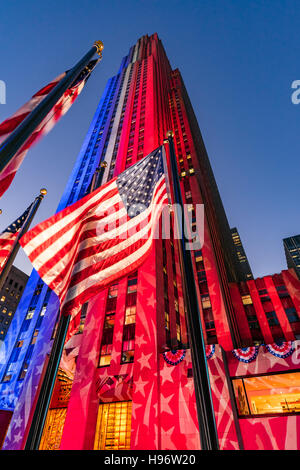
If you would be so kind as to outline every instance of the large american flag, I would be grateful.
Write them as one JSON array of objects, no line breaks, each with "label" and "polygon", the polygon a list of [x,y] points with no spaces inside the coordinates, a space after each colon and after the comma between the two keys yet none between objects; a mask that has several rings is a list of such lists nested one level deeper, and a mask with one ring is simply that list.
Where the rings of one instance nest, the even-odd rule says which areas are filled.
[{"label": "large american flag", "polygon": [[29,214],[32,204],[31,204],[18,219],[17,219],[3,231],[0,235],[0,272],[2,271],[7,260],[13,248],[17,238]]},{"label": "large american flag", "polygon": [[44,282],[57,294],[60,300],[62,313],[72,315],[70,331],[75,330],[79,320],[81,306],[104,287],[116,279],[123,276],[136,269],[145,259],[151,249],[155,231],[163,207],[168,201],[163,147],[160,147],[137,163],[90,194],[36,226],[21,238],[20,243]]},{"label": "large american flag", "polygon": [[[82,90],[90,74],[98,60],[92,60],[80,74],[70,87],[64,93],[51,110],[46,116],[20,149],[14,156],[0,174],[0,198],[9,187],[29,148],[38,141],[41,137],[49,132],[60,118],[67,112]],[[67,71],[56,78],[51,82],[40,90],[25,104],[15,113],[9,118],[4,121],[0,124],[0,146],[11,133],[17,128],[65,76]]]}]

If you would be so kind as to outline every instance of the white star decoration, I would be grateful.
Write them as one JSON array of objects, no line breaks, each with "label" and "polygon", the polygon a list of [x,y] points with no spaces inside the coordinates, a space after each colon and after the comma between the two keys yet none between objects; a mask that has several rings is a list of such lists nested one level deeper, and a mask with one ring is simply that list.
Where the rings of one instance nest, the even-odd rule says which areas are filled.
[{"label": "white star decoration", "polygon": [[136,361],[139,362],[142,368],[150,368],[151,370],[151,367],[149,363],[150,358],[153,354],[151,353],[147,355],[145,355],[142,351],[142,353],[141,357]]}]

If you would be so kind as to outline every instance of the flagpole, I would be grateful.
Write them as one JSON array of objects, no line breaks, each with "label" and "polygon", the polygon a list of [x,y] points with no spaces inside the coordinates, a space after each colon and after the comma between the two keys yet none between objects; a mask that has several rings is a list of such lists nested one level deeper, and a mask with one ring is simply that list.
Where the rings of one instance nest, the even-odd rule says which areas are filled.
[{"label": "flagpole", "polygon": [[[24,448],[24,450],[38,450],[40,443],[47,414],[59,366],[70,321],[70,315],[65,316],[61,314],[57,329],[43,381],[41,387],[28,434]],[[102,182],[105,166],[97,167],[93,176],[91,186],[90,193],[94,191],[96,183],[97,182],[99,187]],[[97,179],[97,173],[99,174]]]},{"label": "flagpole", "polygon": [[102,41],[95,41],[92,47],[85,55],[82,59],[78,61],[74,67],[69,70],[53,89],[29,115],[22,122],[9,136],[0,146],[0,172],[6,167],[13,157],[20,149],[38,126],[65,92],[76,79],[82,70],[86,67],[93,56],[97,52],[101,59],[102,55],[103,45]]},{"label": "flagpole", "polygon": [[178,220],[178,214],[174,210],[177,227],[180,233],[182,228],[182,236],[179,244],[182,274],[184,289],[185,304],[187,308],[187,319],[189,334],[189,340],[192,358],[193,374],[200,436],[201,446],[202,450],[219,450],[219,444],[214,412],[211,393],[208,368],[206,360],[205,347],[203,336],[200,313],[193,271],[193,267],[191,251],[186,249],[186,244],[188,241],[185,229],[184,212],[176,157],[174,148],[173,135],[173,131],[167,131],[167,140],[163,142],[169,144],[170,158],[174,196],[174,202],[180,206],[182,211],[182,221]]},{"label": "flagpole", "polygon": [[22,227],[14,243],[13,248],[0,274],[0,290],[1,290],[18,252],[20,247],[19,242],[20,238],[25,234],[30,226],[33,219],[44,197],[47,193],[47,190],[45,188],[41,188],[39,196],[36,197],[34,202]]}]

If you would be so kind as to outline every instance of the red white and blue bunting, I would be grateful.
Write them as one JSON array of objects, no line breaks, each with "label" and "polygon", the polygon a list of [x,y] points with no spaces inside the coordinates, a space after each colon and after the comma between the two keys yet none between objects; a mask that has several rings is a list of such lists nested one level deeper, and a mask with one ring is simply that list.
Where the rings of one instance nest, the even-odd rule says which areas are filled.
[{"label": "red white and blue bunting", "polygon": [[206,358],[207,360],[211,358],[214,355],[215,351],[215,346],[214,344],[212,345],[207,345],[205,346],[206,354]]},{"label": "red white and blue bunting", "polygon": [[286,342],[275,342],[271,344],[266,344],[265,346],[266,350],[272,354],[273,355],[280,358],[286,358],[290,356],[295,350],[292,341],[288,341]]},{"label": "red white and blue bunting", "polygon": [[259,346],[251,346],[253,347],[249,347],[238,349],[233,349],[232,353],[236,359],[237,358],[240,361],[245,363],[249,363],[255,360],[258,354],[259,348]]},{"label": "red white and blue bunting", "polygon": [[163,353],[163,357],[166,362],[170,365],[174,365],[173,366],[178,364],[184,359],[186,354],[186,350],[182,349],[181,350],[173,351],[168,351]]}]

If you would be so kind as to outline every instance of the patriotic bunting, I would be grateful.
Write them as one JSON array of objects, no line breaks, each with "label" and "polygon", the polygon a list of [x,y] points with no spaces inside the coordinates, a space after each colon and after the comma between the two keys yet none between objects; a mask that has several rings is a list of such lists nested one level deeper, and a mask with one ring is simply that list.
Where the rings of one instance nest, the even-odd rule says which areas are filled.
[{"label": "patriotic bunting", "polygon": [[290,356],[296,350],[294,349],[292,341],[282,342],[284,341],[280,342],[279,341],[277,342],[273,342],[275,343],[265,345],[266,350],[273,355],[279,358],[286,358]]},{"label": "patriotic bunting", "polygon": [[164,352],[163,355],[164,360],[170,365],[174,366],[182,362],[185,357],[186,353],[186,350],[182,349],[179,350],[171,351]]},{"label": "patriotic bunting", "polygon": [[238,349],[233,349],[232,353],[236,359],[237,359],[241,362],[249,363],[255,360],[258,354],[259,348],[259,346],[251,346],[253,347],[249,347]]}]

